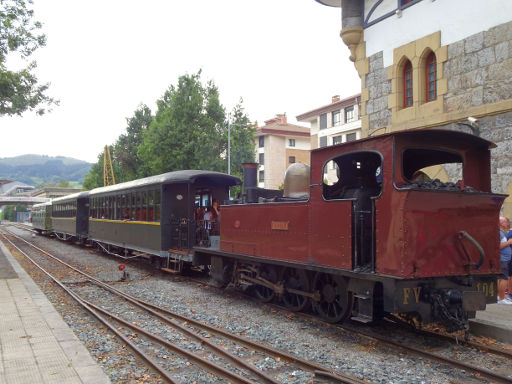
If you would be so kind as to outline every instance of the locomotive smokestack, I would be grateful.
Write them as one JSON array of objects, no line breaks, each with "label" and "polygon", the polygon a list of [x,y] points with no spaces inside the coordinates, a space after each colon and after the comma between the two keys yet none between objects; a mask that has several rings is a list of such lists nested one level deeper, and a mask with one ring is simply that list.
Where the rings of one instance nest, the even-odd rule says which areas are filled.
[{"label": "locomotive smokestack", "polygon": [[258,163],[244,163],[242,164],[243,168],[243,194],[247,196],[247,189],[249,188],[253,188],[257,186],[257,175]]}]

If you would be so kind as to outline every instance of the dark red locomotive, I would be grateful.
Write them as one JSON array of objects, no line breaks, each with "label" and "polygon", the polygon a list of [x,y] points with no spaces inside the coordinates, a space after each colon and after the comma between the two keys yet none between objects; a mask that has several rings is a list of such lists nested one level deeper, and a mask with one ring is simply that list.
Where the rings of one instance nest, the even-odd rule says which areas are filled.
[{"label": "dark red locomotive", "polygon": [[[291,310],[303,310],[311,304],[322,317],[333,322],[341,321],[349,317],[366,323],[390,313],[420,318],[423,323],[444,322],[450,330],[467,328],[468,318],[474,317],[475,311],[485,309],[486,303],[496,303],[496,277],[500,269],[497,229],[499,212],[505,196],[492,193],[490,179],[490,150],[493,144],[481,138],[460,132],[440,130],[417,130],[399,132],[314,150],[311,155],[311,171],[303,178],[290,171],[285,184],[285,194],[257,188],[249,176],[244,176],[244,200],[221,207],[220,249],[195,247],[195,263],[211,263],[212,276],[221,284],[253,285],[256,293],[263,301],[279,298]],[[428,178],[438,171],[456,182],[440,182],[436,177]]]}]

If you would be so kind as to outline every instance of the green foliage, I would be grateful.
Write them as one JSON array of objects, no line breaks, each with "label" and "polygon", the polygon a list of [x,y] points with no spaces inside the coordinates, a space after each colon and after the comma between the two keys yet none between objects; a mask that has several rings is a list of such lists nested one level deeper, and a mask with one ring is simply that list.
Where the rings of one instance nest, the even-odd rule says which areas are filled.
[{"label": "green foliage", "polygon": [[17,206],[11,205],[6,205],[8,206],[4,206],[3,210],[2,219],[15,222],[17,218],[16,212],[26,212],[28,208],[24,205],[15,205]]},{"label": "green foliage", "polygon": [[[92,165],[90,172],[86,175],[83,184],[83,190],[90,190],[99,187],[103,186],[103,169],[104,159],[103,157],[104,155],[102,151],[98,156],[98,162]],[[116,176],[116,171],[114,167],[114,176]]]},{"label": "green foliage", "polygon": [[84,161],[63,157],[53,157],[37,155],[24,155],[7,158],[0,158],[0,172],[1,178],[12,180],[16,180],[27,184],[37,186],[43,184],[55,185],[64,180],[68,181],[72,185],[81,185],[84,177],[90,170],[91,164]]},{"label": "green foliage", "polygon": [[143,177],[148,175],[147,171],[144,167],[142,162],[137,153],[139,147],[143,141],[143,135],[148,129],[153,119],[150,108],[145,105],[140,105],[131,118],[127,118],[127,123],[126,134],[121,134],[113,147],[112,158],[116,181],[117,183],[132,180],[138,177]]},{"label": "green foliage", "polygon": [[45,45],[46,39],[43,34],[37,34],[42,25],[38,22],[32,20],[33,10],[27,8],[27,5],[32,4],[32,0],[1,0],[0,5],[0,115],[20,115],[27,110],[37,110],[37,114],[44,114],[48,108],[59,102],[45,95],[49,85],[45,84],[39,85],[36,76],[32,73],[36,66],[36,62],[30,62],[25,68],[18,71],[12,71],[6,68],[6,58],[11,54],[16,53],[23,59],[27,59],[37,48]]},{"label": "green foliage", "polygon": [[[221,104],[218,89],[212,81],[202,85],[199,70],[197,74],[180,76],[177,86],[171,85],[158,102],[156,116],[151,116],[151,110],[145,105],[139,106],[132,117],[127,119],[126,133],[121,135],[110,149],[112,158],[115,177],[117,183],[176,170],[187,169],[213,170],[227,173],[227,151],[228,133],[225,109]],[[232,110],[230,130],[231,144],[231,174],[242,177],[242,162],[254,162],[254,137],[256,129],[250,122],[249,117],[245,114],[241,98],[239,104]],[[98,157],[98,162],[93,165],[83,184],[84,190],[103,186],[103,151]]]},{"label": "green foliage", "polygon": [[250,123],[249,117],[245,114],[241,99],[238,104],[237,104],[234,108],[230,115],[232,120],[230,129],[231,159],[231,174],[235,175],[242,178],[243,172],[242,164],[248,162],[255,162],[255,144],[254,144],[256,129],[255,125]]},{"label": "green foliage", "polygon": [[212,82],[208,82],[205,87],[200,81],[200,71],[194,75],[184,75],[179,78],[177,87],[171,86],[157,102],[158,109],[154,120],[147,131],[143,135],[143,142],[139,149],[138,154],[151,174],[158,174],[181,169],[198,169],[222,171],[226,168],[225,161],[222,160],[221,155],[226,149],[225,134],[225,112],[219,101],[218,89]]}]

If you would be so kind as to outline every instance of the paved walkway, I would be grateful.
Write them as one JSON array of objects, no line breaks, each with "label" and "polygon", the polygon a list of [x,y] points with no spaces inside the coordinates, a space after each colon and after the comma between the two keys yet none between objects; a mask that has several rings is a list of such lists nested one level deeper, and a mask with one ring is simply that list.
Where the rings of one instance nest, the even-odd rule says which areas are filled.
[{"label": "paved walkway", "polygon": [[512,305],[494,304],[488,304],[485,311],[477,311],[476,318],[470,321],[470,329],[473,334],[483,336],[490,337],[505,343],[509,343],[512,344]]},{"label": "paved walkway", "polygon": [[0,384],[24,384],[49,383],[84,384],[111,383],[99,365],[97,365],[81,342],[63,320],[45,296],[0,241]]}]

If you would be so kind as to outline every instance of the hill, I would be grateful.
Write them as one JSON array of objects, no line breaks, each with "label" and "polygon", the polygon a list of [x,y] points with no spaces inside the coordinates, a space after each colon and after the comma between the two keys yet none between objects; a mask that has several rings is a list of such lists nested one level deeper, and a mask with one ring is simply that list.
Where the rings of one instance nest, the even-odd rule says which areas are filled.
[{"label": "hill", "polygon": [[60,156],[52,157],[44,155],[37,155],[29,154],[7,158],[0,158],[0,179],[5,179],[23,182],[27,184],[36,186],[45,183],[57,183],[64,180],[75,186],[83,184],[84,176],[90,172],[92,164],[81,160]]}]

